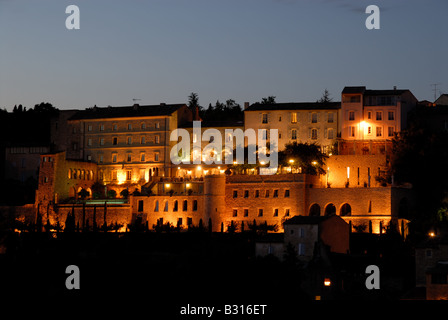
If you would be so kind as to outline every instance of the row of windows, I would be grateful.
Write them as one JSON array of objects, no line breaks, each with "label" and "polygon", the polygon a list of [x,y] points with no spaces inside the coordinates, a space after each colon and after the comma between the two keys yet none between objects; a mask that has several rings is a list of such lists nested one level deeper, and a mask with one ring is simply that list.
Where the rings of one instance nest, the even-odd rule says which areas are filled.
[{"label": "row of windows", "polygon": [[[139,127],[141,130],[145,130],[150,129],[151,125],[144,122],[142,122]],[[131,123],[127,123],[126,127],[128,131],[129,130],[132,130],[138,128],[138,126],[136,126]],[[100,124],[97,126],[98,132],[102,132],[106,130],[106,125],[104,124]],[[87,127],[87,132],[93,132],[95,126],[92,124],[88,124]],[[113,131],[118,131],[119,127],[117,123],[113,123],[111,127]],[[160,129],[160,122],[155,122],[154,125],[154,129]],[[73,127],[73,133],[76,133],[76,127]]]},{"label": "row of windows", "polygon": [[[147,159],[146,153],[142,152],[141,152],[139,156],[139,158],[140,162],[144,162],[148,160]],[[133,160],[133,158],[132,153],[126,153],[125,157],[125,161],[128,162],[132,162]],[[117,153],[113,153],[112,156],[112,163],[117,163],[118,161],[118,155]],[[159,152],[155,152],[154,155],[154,162],[158,162],[160,159],[160,154]],[[99,163],[103,163],[104,159],[104,157],[101,153],[99,156]]]},{"label": "row of windows", "polygon": [[[275,198],[279,197],[279,189],[274,189],[272,194],[273,198]],[[289,198],[290,196],[290,191],[289,189],[285,189],[284,192],[284,196],[285,198]],[[255,198],[259,198],[261,194],[260,191],[259,189],[255,190],[254,195]],[[249,198],[249,190],[244,190],[243,193],[243,197],[245,198]],[[264,192],[264,196],[265,198],[269,198],[270,196],[270,190],[265,190]],[[238,190],[233,190],[233,198],[238,198]]]},{"label": "row of windows", "polygon": [[[265,212],[263,208],[258,208],[256,212],[257,212],[257,217],[263,217]],[[238,214],[241,213],[241,209],[240,211],[237,209],[233,209],[232,214],[233,217],[238,217]],[[242,209],[243,218],[244,217],[249,217],[249,209]],[[274,208],[273,211],[273,217],[278,217],[279,215],[279,208]],[[290,210],[289,208],[285,208],[283,212],[284,216],[286,216],[286,217],[290,216]]]},{"label": "row of windows", "polygon": [[[189,206],[188,201],[189,200],[183,200],[182,203],[182,208],[181,208],[180,208],[180,204],[178,200],[174,200],[171,207],[172,208],[172,212],[176,212],[180,211],[180,209],[184,212],[188,211]],[[159,212],[162,208],[163,212],[169,212],[170,206],[169,202],[168,200],[164,200],[161,206],[159,204],[159,200],[156,200],[154,204],[154,212]],[[197,211],[198,209],[198,202],[197,200],[193,200],[191,204],[192,208],[192,211]],[[138,212],[143,212],[144,210],[144,204],[143,200],[139,200],[138,207]]]},{"label": "row of windows", "polygon": [[[366,129],[366,134],[370,136],[374,134],[375,134],[376,137],[383,137],[384,135],[383,131],[383,127],[379,126],[374,127],[370,126],[369,125]],[[357,126],[349,126],[348,128],[350,137],[355,137],[356,131]],[[389,137],[394,137],[395,127],[388,127],[387,130],[387,136]],[[375,131],[372,130],[375,129]]]},{"label": "row of windows", "polygon": [[68,178],[71,179],[90,180],[94,180],[94,174],[92,170],[71,169],[70,169],[68,171]]},{"label": "row of windows", "polygon": [[[375,120],[380,121],[384,120],[383,119],[383,111],[376,111],[375,114]],[[387,120],[393,121],[394,119],[395,121],[395,112],[393,111],[388,111],[387,114]],[[349,119],[347,120],[354,121],[355,121],[355,111],[349,111],[348,116]],[[367,119],[372,120],[373,118],[373,113],[372,111],[368,111],[367,114]]]},{"label": "row of windows", "polygon": [[[149,141],[146,136],[141,136],[139,140],[140,144],[145,144],[149,142]],[[125,138],[127,139],[125,140],[127,145],[132,145],[133,143],[133,138],[134,137],[130,136]],[[106,139],[101,137],[98,141],[98,145],[102,146],[106,145]],[[155,144],[160,144],[161,138],[160,140],[160,135],[155,135],[153,140]],[[112,145],[118,145],[119,142],[118,137],[112,137],[112,142],[111,140]],[[86,141],[88,146],[93,146],[93,140],[94,139],[90,138]]]},{"label": "row of windows", "polygon": [[[308,122],[314,123],[318,123],[320,118],[321,114],[316,112],[310,112],[308,116]],[[270,113],[262,113],[261,116],[261,123],[266,124],[272,122]],[[299,113],[295,112],[291,112],[290,114],[289,112],[290,123],[298,123],[298,117]],[[327,113],[326,113],[326,122],[329,123],[334,123],[335,121],[335,113],[331,112]],[[278,119],[277,117],[278,122],[282,122],[282,115],[278,115]],[[322,116],[325,115],[325,113],[322,113]],[[302,121],[305,122],[305,120]]]}]

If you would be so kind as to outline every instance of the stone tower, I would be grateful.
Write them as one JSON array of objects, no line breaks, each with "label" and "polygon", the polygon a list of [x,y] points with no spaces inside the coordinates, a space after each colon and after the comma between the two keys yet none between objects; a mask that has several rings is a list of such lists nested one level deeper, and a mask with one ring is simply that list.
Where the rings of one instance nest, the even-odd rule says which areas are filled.
[{"label": "stone tower", "polygon": [[204,224],[208,226],[209,220],[211,217],[212,225],[212,230],[216,232],[221,231],[221,222],[223,221],[221,215],[224,214],[225,208],[225,193],[226,177],[223,175],[209,175],[204,177],[204,217],[205,219]]}]

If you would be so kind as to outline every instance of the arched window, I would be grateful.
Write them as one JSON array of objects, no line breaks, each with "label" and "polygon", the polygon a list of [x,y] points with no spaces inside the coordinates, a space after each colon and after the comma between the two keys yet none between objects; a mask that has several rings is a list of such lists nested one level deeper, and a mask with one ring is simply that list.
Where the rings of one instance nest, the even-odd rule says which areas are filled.
[{"label": "arched window", "polygon": [[168,201],[165,201],[164,204],[164,212],[168,212]]},{"label": "arched window", "polygon": [[340,212],[340,216],[351,216],[351,207],[348,203],[344,203],[341,207]]},{"label": "arched window", "polygon": [[155,202],[154,212],[158,212],[159,210],[159,202],[157,199]]},{"label": "arched window", "polygon": [[198,209],[198,204],[197,200],[193,200],[193,211],[197,211]]},{"label": "arched window", "polygon": [[310,207],[309,212],[309,216],[320,216],[321,214],[321,209],[319,205],[320,204],[315,203]]},{"label": "arched window", "polygon": [[178,211],[178,201],[176,200],[175,199],[174,204],[173,211],[176,212]]},{"label": "arched window", "polygon": [[183,211],[187,211],[188,209],[188,202],[189,201],[185,200],[183,202]]},{"label": "arched window", "polygon": [[336,214],[336,206],[335,208],[334,204],[330,203],[325,207],[325,211],[324,215],[327,216],[331,216]]}]

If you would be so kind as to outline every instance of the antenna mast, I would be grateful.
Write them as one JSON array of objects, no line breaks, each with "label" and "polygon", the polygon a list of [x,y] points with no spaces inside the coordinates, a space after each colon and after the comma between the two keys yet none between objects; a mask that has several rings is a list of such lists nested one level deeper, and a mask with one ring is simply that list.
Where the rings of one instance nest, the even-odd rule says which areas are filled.
[{"label": "antenna mast", "polygon": [[439,83],[433,83],[435,84],[431,84],[431,86],[435,87],[432,89],[434,93],[434,101],[438,98],[436,97],[437,91],[437,86],[441,84]]}]

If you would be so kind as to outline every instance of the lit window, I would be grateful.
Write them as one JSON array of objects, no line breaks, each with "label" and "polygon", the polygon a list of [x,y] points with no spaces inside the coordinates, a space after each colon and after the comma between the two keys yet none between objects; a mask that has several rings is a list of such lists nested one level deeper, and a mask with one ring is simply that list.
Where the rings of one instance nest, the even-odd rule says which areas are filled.
[{"label": "lit window", "polygon": [[131,180],[132,178],[132,171],[131,170],[127,170],[126,173],[126,180]]},{"label": "lit window", "polygon": [[295,113],[291,113],[291,123],[297,123],[297,113],[293,112]]}]

